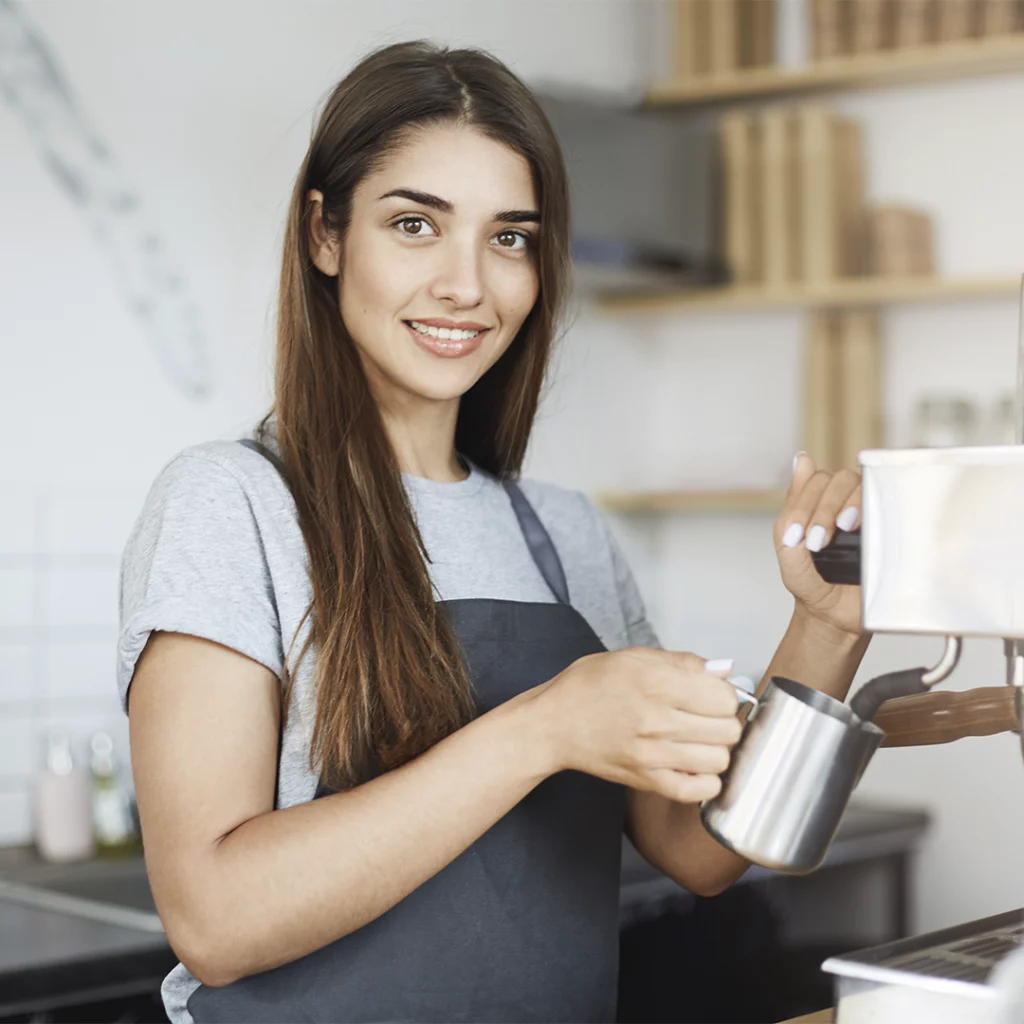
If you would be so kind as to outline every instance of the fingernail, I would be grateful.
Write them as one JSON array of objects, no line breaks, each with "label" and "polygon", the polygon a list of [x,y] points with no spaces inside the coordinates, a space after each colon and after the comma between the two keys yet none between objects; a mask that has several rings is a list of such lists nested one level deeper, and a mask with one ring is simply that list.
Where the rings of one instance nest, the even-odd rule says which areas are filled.
[{"label": "fingernail", "polygon": [[743,676],[734,676],[729,679],[729,682],[736,687],[741,689],[749,693],[753,692],[755,688],[755,683],[750,678]]},{"label": "fingernail", "polygon": [[795,454],[793,458],[792,467],[794,474],[801,456],[807,454],[806,450],[801,450]]},{"label": "fingernail", "polygon": [[844,531],[851,531],[856,525],[859,518],[859,509],[853,505],[843,510],[837,518],[836,523],[839,528]]},{"label": "fingernail", "polygon": [[813,552],[817,552],[821,550],[825,542],[827,531],[822,525],[815,525],[810,530],[807,536],[806,545],[807,549]]},{"label": "fingernail", "polygon": [[788,547],[792,548],[798,545],[803,537],[804,529],[802,525],[798,523],[792,523],[786,530],[783,539],[783,544]]},{"label": "fingernail", "polygon": [[734,659],[713,659],[705,662],[704,668],[707,672],[724,676],[730,673],[734,664]]}]

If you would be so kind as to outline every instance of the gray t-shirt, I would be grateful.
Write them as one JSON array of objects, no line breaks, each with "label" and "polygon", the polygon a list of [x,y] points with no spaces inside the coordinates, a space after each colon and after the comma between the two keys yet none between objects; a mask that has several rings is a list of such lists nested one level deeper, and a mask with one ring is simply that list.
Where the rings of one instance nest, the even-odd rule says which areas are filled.
[{"label": "gray t-shirt", "polygon": [[[152,630],[193,634],[235,649],[281,676],[284,658],[312,596],[307,557],[293,499],[277,470],[264,456],[234,441],[214,441],[187,447],[164,467],[152,486],[126,544],[121,565],[117,684],[124,709],[134,668]],[[471,463],[469,478],[459,482],[439,482],[403,473],[403,481],[431,561],[429,571],[438,601],[479,598],[529,602],[556,601],[529,552],[507,494],[498,481]],[[519,484],[548,531],[562,561],[571,601],[609,650],[634,645],[659,646],[627,564],[604,519],[584,494],[529,479]],[[280,748],[276,807],[284,808],[313,799],[319,778],[308,767],[315,701],[312,688],[316,649],[310,649],[295,675],[293,702]],[[172,1024],[193,1024],[185,1004],[199,983],[181,963],[166,978],[161,992]],[[293,646],[289,666],[293,672],[308,629],[308,618]]]}]

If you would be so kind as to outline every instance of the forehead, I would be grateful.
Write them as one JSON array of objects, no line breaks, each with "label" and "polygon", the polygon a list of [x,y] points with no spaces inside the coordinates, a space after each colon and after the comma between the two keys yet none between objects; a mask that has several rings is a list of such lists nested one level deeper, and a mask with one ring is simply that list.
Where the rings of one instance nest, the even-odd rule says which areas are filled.
[{"label": "forehead", "polygon": [[432,194],[453,203],[456,214],[492,215],[494,211],[514,208],[533,209],[537,206],[530,167],[526,159],[506,145],[470,127],[453,125],[433,125],[417,129],[383,159],[379,167],[362,181],[356,191],[357,201],[374,203],[380,195],[394,188],[403,187]]}]

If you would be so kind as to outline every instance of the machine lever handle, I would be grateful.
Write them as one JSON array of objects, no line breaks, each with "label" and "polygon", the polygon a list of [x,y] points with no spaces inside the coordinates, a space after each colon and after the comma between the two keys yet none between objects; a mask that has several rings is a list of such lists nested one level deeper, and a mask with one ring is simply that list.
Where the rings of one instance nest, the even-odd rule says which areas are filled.
[{"label": "machine lever handle", "polygon": [[1007,731],[1020,731],[1020,722],[1014,705],[1015,687],[1005,686],[979,687],[961,691],[933,691],[884,701],[874,716],[872,722],[884,731],[883,747],[926,745],[952,742],[965,737],[992,735]]}]

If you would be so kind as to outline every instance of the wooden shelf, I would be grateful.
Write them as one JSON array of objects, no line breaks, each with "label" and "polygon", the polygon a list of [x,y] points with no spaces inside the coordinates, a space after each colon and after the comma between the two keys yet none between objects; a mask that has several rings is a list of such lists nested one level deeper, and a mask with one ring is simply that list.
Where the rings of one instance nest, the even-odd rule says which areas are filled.
[{"label": "wooden shelf", "polygon": [[706,76],[691,81],[663,83],[650,88],[643,105],[656,108],[706,106],[737,101],[763,99],[780,96],[871,88],[879,86],[951,79],[1024,70],[1024,32],[1011,35],[941,43],[816,61],[797,68],[768,67],[739,70],[726,75]]},{"label": "wooden shelf", "polygon": [[613,311],[666,312],[722,312],[782,308],[806,308],[874,306],[901,303],[971,300],[1014,297],[1020,292],[1020,275],[1001,277],[955,278],[924,277],[914,278],[847,278],[821,285],[801,285],[786,289],[743,286],[685,291],[650,291],[641,293],[605,292],[597,299],[602,308]]},{"label": "wooden shelf", "polygon": [[640,492],[613,492],[595,495],[595,501],[610,512],[631,514],[640,513],[659,514],[663,513],[722,514],[776,513],[781,509],[786,491],[782,490],[748,490],[688,490]]}]

